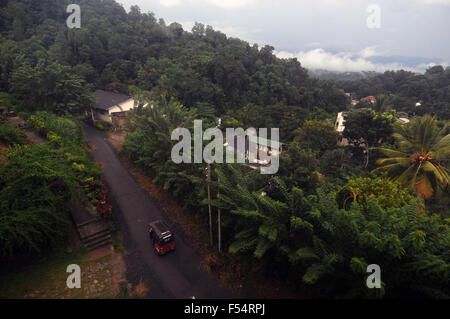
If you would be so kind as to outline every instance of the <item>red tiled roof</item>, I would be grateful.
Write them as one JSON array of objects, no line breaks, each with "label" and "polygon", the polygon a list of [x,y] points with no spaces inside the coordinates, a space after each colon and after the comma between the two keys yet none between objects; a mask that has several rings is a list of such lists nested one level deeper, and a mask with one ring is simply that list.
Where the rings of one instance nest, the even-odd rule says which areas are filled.
[{"label": "red tiled roof", "polygon": [[370,100],[371,101],[376,101],[376,98],[373,96],[368,96],[366,97],[361,99],[361,101],[365,102],[366,101]]}]

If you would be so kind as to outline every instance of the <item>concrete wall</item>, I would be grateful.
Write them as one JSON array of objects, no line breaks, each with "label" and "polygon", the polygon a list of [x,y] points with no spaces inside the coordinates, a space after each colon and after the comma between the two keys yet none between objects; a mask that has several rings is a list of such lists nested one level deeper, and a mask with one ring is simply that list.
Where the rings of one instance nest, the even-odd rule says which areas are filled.
[{"label": "concrete wall", "polygon": [[134,108],[134,99],[131,99],[123,103],[119,104],[121,106],[115,106],[104,113],[102,113],[98,110],[95,111],[94,116],[96,120],[101,120],[109,122],[113,122],[112,121],[111,117],[113,113],[124,112],[128,111]]},{"label": "concrete wall", "polygon": [[111,119],[109,114],[107,113],[103,114],[99,112],[95,112],[94,116],[96,120],[100,120],[104,121],[111,122]]},{"label": "concrete wall", "polygon": [[109,109],[109,114],[115,113],[117,112],[128,111],[134,108],[134,101],[135,100],[131,99],[125,102],[120,104],[120,108],[117,106],[112,107],[114,108]]}]

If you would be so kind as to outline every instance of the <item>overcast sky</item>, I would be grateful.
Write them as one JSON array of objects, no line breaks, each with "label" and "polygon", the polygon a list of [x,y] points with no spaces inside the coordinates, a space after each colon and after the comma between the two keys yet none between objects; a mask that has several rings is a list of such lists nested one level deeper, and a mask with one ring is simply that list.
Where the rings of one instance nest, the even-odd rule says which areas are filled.
[{"label": "overcast sky", "polygon": [[[450,0],[286,0],[116,0],[128,10],[131,5],[138,5],[142,12],[154,12],[157,18],[163,18],[167,23],[178,22],[190,31],[195,21],[210,25],[228,35],[262,45],[269,44],[275,47],[278,57],[297,57],[304,67],[325,69],[339,71],[349,71],[398,69],[402,68],[422,71],[434,63],[450,65]],[[380,8],[380,28],[369,28],[367,20],[374,26],[377,22],[376,11],[368,10],[373,3]]]}]

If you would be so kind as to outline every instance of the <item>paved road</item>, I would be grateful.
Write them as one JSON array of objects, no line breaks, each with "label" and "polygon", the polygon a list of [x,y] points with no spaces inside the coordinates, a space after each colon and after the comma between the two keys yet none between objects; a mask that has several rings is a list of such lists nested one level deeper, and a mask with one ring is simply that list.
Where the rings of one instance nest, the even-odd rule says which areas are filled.
[{"label": "paved road", "polygon": [[85,127],[85,133],[88,141],[95,146],[96,150],[92,152],[93,159],[104,163],[103,171],[105,180],[110,188],[114,198],[114,204],[118,207],[115,211],[120,229],[124,235],[125,247],[127,251],[131,251],[127,263],[127,276],[137,282],[141,277],[149,288],[148,298],[189,298],[193,296],[201,299],[208,298],[235,298],[240,296],[234,295],[228,290],[217,286],[216,280],[199,268],[201,259],[189,245],[182,238],[181,229],[177,228],[174,230],[177,246],[176,251],[160,258],[153,253],[146,226],[150,222],[157,219],[164,220],[171,224],[165,215],[154,203],[148,194],[138,184],[123,165],[104,134],[90,127]]}]

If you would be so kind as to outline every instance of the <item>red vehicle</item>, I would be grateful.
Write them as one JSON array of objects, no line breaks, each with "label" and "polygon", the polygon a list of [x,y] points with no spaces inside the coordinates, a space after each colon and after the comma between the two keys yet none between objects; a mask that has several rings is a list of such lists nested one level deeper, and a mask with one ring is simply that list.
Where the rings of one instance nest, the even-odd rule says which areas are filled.
[{"label": "red vehicle", "polygon": [[171,251],[175,250],[175,244],[174,237],[167,224],[164,222],[158,220],[149,224],[148,228],[149,236],[152,241],[155,253],[160,256],[165,254]]}]

